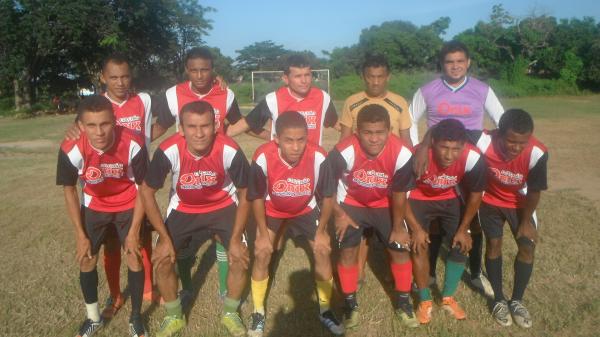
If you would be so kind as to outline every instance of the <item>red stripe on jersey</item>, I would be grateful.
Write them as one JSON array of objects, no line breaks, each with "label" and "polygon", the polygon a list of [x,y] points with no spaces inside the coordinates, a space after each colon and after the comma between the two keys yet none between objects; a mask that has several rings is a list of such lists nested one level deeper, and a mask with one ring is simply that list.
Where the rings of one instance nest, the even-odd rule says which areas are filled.
[{"label": "red stripe on jersey", "polygon": [[131,169],[131,161],[142,148],[143,144],[143,139],[131,131],[120,126],[115,126],[114,132],[115,138],[113,145],[109,150],[102,152],[92,147],[86,135],[82,133],[79,139],[74,141],[64,141],[61,145],[61,149],[68,156],[72,163],[78,170],[79,178],[83,185],[83,197],[82,204],[93,210],[103,212],[119,212],[134,208],[137,190]]},{"label": "red stripe on jersey", "polygon": [[357,136],[353,135],[336,144],[336,149],[340,152],[346,163],[346,167],[338,183],[337,198],[338,203],[344,203],[356,207],[379,208],[388,208],[391,195],[392,180],[395,173],[399,168],[399,163],[408,161],[412,153],[411,149],[406,147],[401,139],[394,135],[390,135],[384,148],[376,158],[370,159],[362,149]]},{"label": "red stripe on jersey", "polygon": [[[500,149],[500,139],[496,130],[490,132],[484,131],[478,145],[485,157],[488,168],[488,184],[483,197],[482,201],[495,206],[507,208],[521,208],[525,206],[526,194],[525,190],[529,172],[533,168],[532,161],[537,161],[543,154],[547,152],[547,148],[540,142],[535,137],[531,136],[528,144],[518,156],[510,161],[506,161]],[[482,143],[487,145],[484,149],[480,145]]]},{"label": "red stripe on jersey", "polygon": [[146,146],[149,146],[151,139],[150,131],[151,123],[150,98],[148,94],[143,93],[137,94],[130,94],[126,101],[119,103],[113,101],[106,93],[103,95],[111,101],[116,120],[116,124],[129,129],[139,134],[144,137]]},{"label": "red stripe on jersey", "polygon": [[198,157],[191,154],[188,149],[184,137],[177,133],[162,142],[159,146],[171,163],[172,171],[172,183],[169,210],[174,209],[186,213],[207,213],[224,208],[237,201],[236,189],[227,172],[232,159],[239,147],[232,139],[219,133],[216,136],[210,152],[206,156]]},{"label": "red stripe on jersey", "polygon": [[267,197],[265,201],[266,215],[277,218],[290,218],[305,214],[315,208],[316,204],[315,191],[320,167],[326,156],[326,152],[320,147],[313,143],[308,143],[302,156],[297,165],[292,167],[281,158],[278,145],[272,141],[260,146],[256,151],[253,159],[255,163],[261,167],[267,178]]},{"label": "red stripe on jersey", "polygon": [[[227,99],[228,101],[228,89],[223,90],[218,84],[214,84],[208,94],[204,95],[200,95],[194,92],[191,88],[191,83],[187,81],[175,86],[176,100],[176,110],[177,116],[172,110],[172,114],[177,117],[177,122],[179,119],[178,114],[183,106],[189,103],[199,101],[204,101],[208,103],[213,107],[215,114],[215,121],[218,132],[224,132],[224,121],[228,112]],[[169,102],[169,107],[172,108]]]}]

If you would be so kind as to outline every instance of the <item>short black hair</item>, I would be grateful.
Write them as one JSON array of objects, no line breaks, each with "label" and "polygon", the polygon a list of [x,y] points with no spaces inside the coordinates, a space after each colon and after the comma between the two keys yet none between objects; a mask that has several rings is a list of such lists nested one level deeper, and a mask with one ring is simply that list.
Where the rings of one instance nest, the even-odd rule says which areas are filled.
[{"label": "short black hair", "polygon": [[467,140],[467,132],[464,125],[459,121],[455,119],[448,119],[441,121],[432,128],[431,134],[432,138],[435,142],[442,141],[457,141],[463,143]]},{"label": "short black hair", "polygon": [[287,57],[285,62],[283,71],[286,76],[290,73],[290,68],[292,67],[303,68],[307,68],[305,67],[311,68],[311,65],[308,59],[305,55],[297,53],[293,54],[292,54]]},{"label": "short black hair", "polygon": [[361,126],[365,123],[371,123],[384,122],[387,129],[390,129],[390,119],[388,111],[382,106],[378,104],[371,104],[367,105],[360,109],[357,116],[357,129],[361,129]]},{"label": "short black hair", "polygon": [[275,130],[277,135],[281,134],[285,130],[289,128],[301,128],[305,130],[308,129],[306,121],[304,117],[299,112],[295,111],[286,111],[279,115],[275,123]]},{"label": "short black hair", "polygon": [[208,48],[204,47],[194,47],[187,52],[184,59],[184,64],[187,68],[187,64],[190,59],[200,59],[209,60],[212,68],[214,65],[214,60],[213,56],[211,52]]},{"label": "short black hair", "polygon": [[102,67],[102,71],[104,71],[109,63],[113,63],[118,65],[125,64],[130,65],[128,58],[124,54],[118,53],[112,53],[104,58],[101,65]]},{"label": "short black hair", "polygon": [[84,113],[89,112],[96,112],[109,111],[114,120],[114,113],[112,103],[105,97],[101,95],[92,95],[84,98],[79,103],[77,107],[77,115],[76,120],[80,121]]},{"label": "short black hair", "polygon": [[466,58],[468,59],[470,58],[470,54],[468,49],[466,45],[465,44],[461,42],[456,40],[451,40],[453,41],[446,42],[442,47],[439,54],[439,60],[440,64],[443,64],[446,56],[451,53],[458,52],[462,52],[464,53]]},{"label": "short black hair", "polygon": [[387,59],[384,55],[378,54],[367,54],[365,60],[362,65],[361,70],[363,74],[367,68],[374,67],[372,68],[384,67],[389,74],[390,70],[390,67]]},{"label": "short black hair", "polygon": [[[184,105],[180,110],[180,117],[185,113],[194,113],[200,115],[207,113],[209,113],[213,116],[212,120],[214,121],[214,109],[210,103],[203,101],[194,101],[196,102],[191,102]],[[184,119],[180,118],[180,124],[181,124]]]},{"label": "short black hair", "polygon": [[509,109],[501,116],[498,127],[500,135],[505,135],[510,130],[516,133],[520,134],[524,134],[528,133],[533,132],[534,128],[533,120],[530,114],[524,110],[520,109]]}]

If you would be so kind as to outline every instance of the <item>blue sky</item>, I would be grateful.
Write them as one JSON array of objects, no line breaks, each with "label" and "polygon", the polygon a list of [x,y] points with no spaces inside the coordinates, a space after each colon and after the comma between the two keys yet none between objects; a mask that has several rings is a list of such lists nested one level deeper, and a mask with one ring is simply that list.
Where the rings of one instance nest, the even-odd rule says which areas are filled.
[{"label": "blue sky", "polygon": [[410,21],[418,26],[428,24],[440,17],[449,16],[452,20],[444,39],[451,39],[454,35],[474,26],[477,21],[488,20],[493,5],[500,3],[513,15],[522,18],[533,12],[563,18],[591,16],[600,22],[600,0],[507,0],[503,1],[463,0],[446,1],[438,0],[413,1],[397,0],[345,0],[299,0],[294,1],[240,0],[207,0],[199,2],[204,6],[210,6],[218,11],[206,14],[213,22],[213,28],[205,39],[208,45],[220,48],[225,55],[236,58],[235,51],[259,41],[271,40],[291,50],[310,50],[321,56],[321,50],[331,50],[335,47],[349,46],[357,43],[361,30],[385,21],[398,20]]}]

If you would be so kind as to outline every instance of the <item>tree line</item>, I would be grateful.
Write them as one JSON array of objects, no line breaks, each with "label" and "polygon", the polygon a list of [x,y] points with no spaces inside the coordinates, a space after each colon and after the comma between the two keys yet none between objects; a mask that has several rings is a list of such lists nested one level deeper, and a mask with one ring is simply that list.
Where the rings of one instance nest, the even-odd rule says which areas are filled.
[{"label": "tree line", "polygon": [[[194,0],[0,0],[0,85],[0,98],[8,99],[16,109],[28,108],[39,100],[68,93],[77,93],[79,88],[101,88],[98,81],[101,61],[106,54],[117,51],[129,57],[135,70],[135,87],[140,90],[157,91],[183,79],[183,58],[187,49],[205,44],[203,39],[212,28],[209,16],[215,9],[200,5]],[[494,5],[488,20],[479,22],[454,37],[470,47],[473,73],[485,79],[495,80],[515,88],[529,80],[547,80],[561,84],[548,90],[600,91],[600,25],[592,17],[560,19],[548,15],[533,13],[523,18],[516,17],[499,5]],[[317,57],[312,51],[291,51],[272,41],[257,42],[237,50],[235,59],[223,55],[218,48],[212,47],[216,69],[229,83],[243,80],[252,70],[279,70],[287,54],[300,52],[309,57],[316,67],[330,68],[333,79],[357,74],[365,55],[369,53],[386,55],[394,72],[435,72],[438,66],[437,54],[444,41],[443,37],[451,23],[450,17],[442,17],[427,25],[417,26],[407,21],[390,21],[363,29],[356,44],[321,52],[326,57]]]}]

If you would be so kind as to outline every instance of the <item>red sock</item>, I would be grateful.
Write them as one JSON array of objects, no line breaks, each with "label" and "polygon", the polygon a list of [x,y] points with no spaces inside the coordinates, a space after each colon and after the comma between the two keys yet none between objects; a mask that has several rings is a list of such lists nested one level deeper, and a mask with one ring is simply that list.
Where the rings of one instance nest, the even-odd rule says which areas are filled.
[{"label": "red sock", "polygon": [[391,269],[395,283],[395,290],[402,292],[410,292],[411,288],[412,276],[412,264],[410,260],[402,264],[391,263]]},{"label": "red sock", "polygon": [[120,283],[120,274],[121,256],[121,252],[119,247],[113,251],[104,251],[104,265],[111,298],[116,299],[121,294]]},{"label": "red sock", "polygon": [[337,266],[340,283],[342,290],[343,294],[351,294],[357,292],[358,274],[358,265],[349,266],[345,266],[338,264]]},{"label": "red sock", "polygon": [[148,240],[144,240],[144,244],[141,250],[142,256],[142,260],[144,271],[145,278],[144,281],[144,293],[151,293],[153,289],[153,267],[151,262],[152,248],[151,236]]}]

